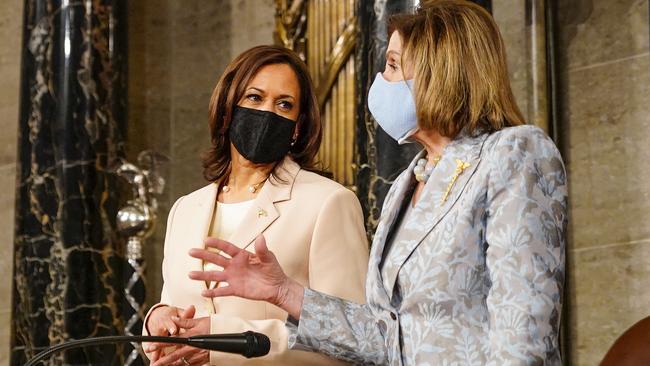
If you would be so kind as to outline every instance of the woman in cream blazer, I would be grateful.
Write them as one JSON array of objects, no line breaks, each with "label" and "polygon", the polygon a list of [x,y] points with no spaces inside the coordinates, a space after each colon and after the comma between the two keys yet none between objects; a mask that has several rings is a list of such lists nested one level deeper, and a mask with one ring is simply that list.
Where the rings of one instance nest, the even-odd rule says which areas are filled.
[{"label": "woman in cream blazer", "polygon": [[[264,185],[231,241],[241,248],[253,250],[252,242],[262,233],[288,275],[303,285],[325,293],[363,303],[365,278],[368,257],[361,209],[355,194],[337,183],[302,169],[289,158],[282,162],[283,179],[287,182]],[[205,282],[192,281],[187,276],[188,270],[202,270],[203,262],[188,256],[190,248],[201,247],[207,236],[217,193],[217,184],[211,184],[178,199],[170,211],[167,227],[163,265],[163,288],[160,302],[152,308],[167,304],[181,308],[196,307],[196,317],[210,316],[210,334],[237,333],[252,330],[269,336],[272,348],[269,357],[247,360],[240,356],[212,352],[210,363],[228,365],[329,365],[337,362],[317,354],[299,351],[287,351],[286,312],[268,303],[232,297],[209,299],[201,296],[201,291],[207,288]]]},{"label": "woman in cream blazer", "polygon": [[[299,283],[331,295],[358,302],[363,301],[368,249],[361,207],[354,193],[337,183],[305,169],[311,167],[320,143],[320,123],[317,105],[304,64],[290,51],[280,47],[260,46],[244,52],[226,70],[215,90],[211,104],[210,126],[213,138],[213,148],[204,161],[204,174],[212,183],[177,200],[168,216],[162,271],[164,281],[160,303],[153,306],[145,318],[144,334],[188,336],[202,334],[240,333],[250,330],[267,335],[272,343],[270,353],[263,358],[249,359],[237,355],[199,350],[186,346],[176,350],[157,345],[146,345],[145,349],[155,365],[255,365],[329,365],[342,363],[323,355],[287,349],[286,311],[268,303],[232,297],[209,299],[202,296],[203,291],[224,284],[192,281],[187,275],[188,271],[220,269],[189,256],[189,249],[204,246],[204,241],[211,236],[226,239],[245,250],[252,250],[256,237],[263,235],[288,275]],[[236,224],[231,223],[233,216],[238,216]],[[284,142],[288,151],[279,149]]]}]

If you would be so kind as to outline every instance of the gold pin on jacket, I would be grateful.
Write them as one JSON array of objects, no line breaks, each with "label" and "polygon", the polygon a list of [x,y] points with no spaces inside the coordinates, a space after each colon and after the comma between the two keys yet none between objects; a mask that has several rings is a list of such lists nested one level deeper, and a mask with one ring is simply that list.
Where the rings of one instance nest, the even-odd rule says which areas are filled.
[{"label": "gold pin on jacket", "polygon": [[267,216],[267,212],[264,210],[260,208],[259,207],[257,214],[258,218],[262,217],[262,216],[266,217]]},{"label": "gold pin on jacket", "polygon": [[446,202],[453,186],[457,179],[463,172],[466,169],[470,166],[470,164],[459,159],[456,159],[456,165],[457,163],[456,169],[453,176],[452,177],[450,183],[449,183],[441,201],[441,206]]}]

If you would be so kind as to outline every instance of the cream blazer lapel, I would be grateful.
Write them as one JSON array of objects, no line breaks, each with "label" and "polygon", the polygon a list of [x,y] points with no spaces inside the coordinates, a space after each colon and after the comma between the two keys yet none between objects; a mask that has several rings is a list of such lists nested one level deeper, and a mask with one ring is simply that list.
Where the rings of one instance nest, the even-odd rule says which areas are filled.
[{"label": "cream blazer lapel", "polygon": [[256,237],[263,233],[281,214],[275,204],[279,202],[286,201],[291,198],[291,193],[296,176],[300,170],[299,165],[286,157],[276,171],[278,175],[279,180],[272,177],[269,180],[261,189],[251,209],[246,213],[241,225],[236,230],[231,242],[241,248],[245,248],[250,251],[255,251],[251,245],[254,241]]},{"label": "cream blazer lapel", "polygon": [[[278,181],[272,177],[261,189],[252,206],[246,213],[241,223],[234,232],[233,236],[228,240],[233,244],[241,248],[253,252],[254,248],[251,246],[256,238],[266,230],[280,215],[280,211],[276,208],[275,203],[285,201],[291,199],[291,192],[296,176],[300,170],[299,165],[286,157],[276,171],[282,181]],[[209,226],[212,216],[216,199],[216,190],[217,184],[214,184],[214,193],[212,197],[213,204],[208,219],[208,226],[205,230],[204,239],[208,234]],[[213,288],[220,284],[217,282],[212,282],[210,286]],[[202,266],[201,261],[197,260],[196,261]]]},{"label": "cream blazer lapel", "polygon": [[[175,256],[180,263],[177,268],[187,268],[187,272],[203,270],[203,264],[201,260],[192,257],[187,254],[191,248],[205,248],[204,240],[208,237],[211,222],[217,197],[218,184],[211,184],[198,191],[201,193],[192,198],[196,201],[187,203],[186,206],[192,207],[196,207],[195,211],[191,213],[195,220],[195,225],[189,225],[183,230],[182,230],[184,237],[173,239],[182,244],[182,255]],[[204,281],[190,281],[192,286],[197,286],[196,291],[199,293],[207,287]]]},{"label": "cream blazer lapel", "polygon": [[[487,134],[483,134],[476,137],[461,136],[453,141],[445,148],[442,158],[433,171],[414,209],[405,224],[407,234],[404,241],[401,245],[392,247],[384,265],[386,269],[386,277],[384,281],[388,295],[392,297],[398,273],[411,254],[446,215],[458,200],[476,170],[479,163],[482,150]],[[412,162],[407,171],[410,177],[415,163],[422,155],[418,155]],[[400,209],[396,206],[392,210],[396,212]]]}]

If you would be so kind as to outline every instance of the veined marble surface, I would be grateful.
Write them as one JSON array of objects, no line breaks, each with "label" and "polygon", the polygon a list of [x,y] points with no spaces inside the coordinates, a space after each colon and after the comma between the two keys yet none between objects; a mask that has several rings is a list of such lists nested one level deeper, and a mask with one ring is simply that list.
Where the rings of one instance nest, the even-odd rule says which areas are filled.
[{"label": "veined marble surface", "polygon": [[[120,31],[124,30],[123,1],[66,2],[25,0],[25,14],[19,135],[18,177],[15,236],[15,265],[13,307],[13,331],[11,364],[20,365],[45,347],[68,340],[121,333],[122,273],[123,260],[118,248],[122,246],[113,231],[118,195],[117,178],[108,171],[108,167],[123,151],[124,115],[124,42]],[[55,355],[48,364],[120,364],[121,353],[113,347],[92,347]]]},{"label": "veined marble surface", "polygon": [[357,180],[357,193],[366,217],[366,226],[370,240],[378,223],[384,199],[393,181],[409,164],[420,148],[417,144],[399,145],[379,127],[368,110],[367,105],[367,95],[376,74],[384,71],[386,49],[388,41],[387,28],[388,17],[392,14],[412,10],[415,2],[411,0],[388,1],[382,0],[362,2],[361,10],[359,14],[360,29],[367,29],[371,31],[361,33],[360,43],[357,48],[356,58],[358,74],[357,79],[358,101],[357,142],[358,152],[357,163],[358,167]]}]

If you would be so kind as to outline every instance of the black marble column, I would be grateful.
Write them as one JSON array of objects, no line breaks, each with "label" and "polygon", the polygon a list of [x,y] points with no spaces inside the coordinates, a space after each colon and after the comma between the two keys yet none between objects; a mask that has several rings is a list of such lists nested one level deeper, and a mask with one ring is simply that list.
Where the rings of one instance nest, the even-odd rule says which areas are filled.
[{"label": "black marble column", "polygon": [[357,193],[366,216],[366,225],[370,238],[377,226],[384,198],[388,191],[393,181],[401,171],[405,169],[420,148],[417,144],[399,145],[377,125],[367,107],[367,97],[369,89],[377,73],[384,71],[386,49],[388,40],[387,29],[387,19],[393,14],[413,10],[414,0],[375,0],[373,1],[360,1],[358,16],[361,32],[356,54],[358,91],[357,112],[357,136],[358,156]]},{"label": "black marble column", "polygon": [[[125,0],[25,0],[24,15],[20,110],[18,180],[16,199],[16,219],[11,364],[20,365],[44,348],[67,340],[122,333],[123,326],[120,314],[123,301],[122,286],[123,257],[118,248],[123,248],[113,229],[117,205],[117,178],[107,171],[115,158],[122,155],[125,124],[126,29]],[[117,365],[122,363],[122,352],[111,346],[75,350],[52,357],[48,365]]]},{"label": "black marble column", "polygon": [[492,13],[492,0],[469,0],[485,8],[491,13]]}]

